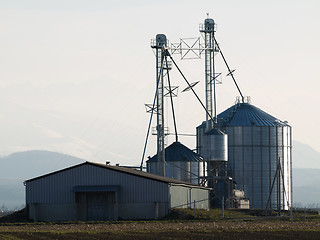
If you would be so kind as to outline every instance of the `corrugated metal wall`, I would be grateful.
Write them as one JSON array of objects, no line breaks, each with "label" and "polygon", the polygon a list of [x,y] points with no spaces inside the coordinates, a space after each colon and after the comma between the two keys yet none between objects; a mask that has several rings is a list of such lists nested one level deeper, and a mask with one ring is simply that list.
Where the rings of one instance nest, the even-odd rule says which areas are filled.
[{"label": "corrugated metal wall", "polygon": [[151,202],[168,202],[168,184],[163,182],[158,181],[116,171],[101,167],[88,164],[85,164],[30,181],[26,182],[26,204],[35,203],[43,204],[62,203],[75,203],[75,195],[73,191],[73,186],[84,185],[119,185],[118,202],[136,203]]},{"label": "corrugated metal wall", "polygon": [[[174,142],[166,148],[165,151],[165,176],[168,177],[183,181],[190,182],[194,184],[198,184],[199,182],[198,177],[199,179],[199,168],[202,161],[202,157],[190,149],[179,142]],[[155,155],[146,162],[147,166],[147,171],[151,173],[156,174],[162,175],[161,171],[163,163],[160,161],[158,161],[158,157],[159,156]]]},{"label": "corrugated metal wall", "polygon": [[[255,126],[245,127],[237,126],[235,127],[226,127],[226,132],[228,135],[229,158],[228,167],[230,170],[230,174],[237,183],[237,189],[244,190],[246,195],[250,200],[250,208],[265,208],[269,195],[273,179],[275,175],[278,161],[280,159],[284,177],[284,181],[280,182],[281,189],[280,194],[282,208],[287,209],[289,204],[292,205],[291,160],[291,126]],[[278,201],[278,194],[277,187],[278,183],[276,182],[271,195],[271,207],[276,208]]]},{"label": "corrugated metal wall", "polygon": [[209,209],[209,189],[201,189],[193,187],[184,186],[178,185],[173,185],[170,187],[171,203],[171,208],[194,208],[194,202],[196,208],[205,209]]},{"label": "corrugated metal wall", "polygon": [[[198,184],[199,182],[199,177],[198,179],[199,174],[200,164],[199,162],[179,161],[166,161],[165,166],[165,176],[174,179],[192,183],[194,184]],[[158,162],[147,162],[147,171],[151,173],[155,174],[158,172],[157,168]]]}]

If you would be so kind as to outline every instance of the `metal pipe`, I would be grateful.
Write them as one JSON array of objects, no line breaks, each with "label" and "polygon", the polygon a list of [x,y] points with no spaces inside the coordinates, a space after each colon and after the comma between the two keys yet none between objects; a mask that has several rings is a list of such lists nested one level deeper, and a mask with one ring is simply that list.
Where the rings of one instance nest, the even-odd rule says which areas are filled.
[{"label": "metal pipe", "polygon": [[280,158],[279,156],[278,167],[278,175],[277,173],[278,183],[277,189],[278,195],[278,216],[281,216],[281,167]]},{"label": "metal pipe", "polygon": [[279,169],[277,168],[279,167],[277,167],[273,180],[270,190],[266,206],[265,211],[265,213],[267,213],[269,206],[270,200],[271,202],[271,197],[275,181],[277,178]]},{"label": "metal pipe", "polygon": [[222,203],[221,201],[222,207],[222,219],[224,219],[224,196],[222,196]]},{"label": "metal pipe", "polygon": [[175,137],[177,143],[178,141],[178,139],[177,128],[175,114],[173,102],[172,92],[170,80],[169,71],[168,67],[167,56],[165,56],[165,60],[166,64],[167,72],[168,79],[169,91],[170,96],[171,104],[173,119],[174,126],[175,132]]},{"label": "metal pipe", "polygon": [[216,93],[216,85],[215,70],[214,49],[214,33],[213,31],[212,48],[213,46],[212,57],[212,76],[210,77],[214,78],[213,87],[213,96],[214,112],[214,118],[215,120],[214,124],[217,124],[217,110]]}]

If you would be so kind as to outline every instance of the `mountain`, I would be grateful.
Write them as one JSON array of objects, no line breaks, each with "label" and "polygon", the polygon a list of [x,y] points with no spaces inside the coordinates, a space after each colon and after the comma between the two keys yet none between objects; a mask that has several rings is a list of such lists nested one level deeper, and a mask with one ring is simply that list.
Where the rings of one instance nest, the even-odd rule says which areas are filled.
[{"label": "mountain", "polygon": [[293,158],[293,198],[295,207],[299,207],[320,208],[320,153],[318,152],[308,145],[297,141],[293,141],[293,148],[292,152]]},{"label": "mountain", "polygon": [[84,162],[85,160],[68,155],[49,151],[35,151],[17,152],[5,157],[0,157],[0,208],[7,207],[5,208],[14,209],[21,208],[25,203],[25,189],[23,183],[26,180],[39,176]]},{"label": "mountain", "polygon": [[[84,162],[85,160],[68,155],[55,152],[34,150],[34,151],[17,152],[5,157],[0,157],[0,209],[4,207],[11,209],[21,208],[25,203],[25,189],[23,183],[26,180],[68,167]],[[294,141],[293,144],[293,192],[294,206],[301,207],[320,207],[320,153],[316,151],[309,146],[300,142]]]},{"label": "mountain", "polygon": [[320,169],[320,152],[318,152],[308,145],[297,141],[293,141],[292,156],[293,154],[293,168],[313,168]]},{"label": "mountain", "polygon": [[300,168],[293,168],[293,194],[294,206],[297,207],[320,208],[320,169]]},{"label": "mountain", "polygon": [[5,157],[1,157],[0,160],[1,169],[0,170],[0,175],[2,179],[22,179],[26,180],[32,178],[54,171],[86,161],[82,159],[68,155],[55,152],[38,150],[32,150],[34,151],[17,152]]}]

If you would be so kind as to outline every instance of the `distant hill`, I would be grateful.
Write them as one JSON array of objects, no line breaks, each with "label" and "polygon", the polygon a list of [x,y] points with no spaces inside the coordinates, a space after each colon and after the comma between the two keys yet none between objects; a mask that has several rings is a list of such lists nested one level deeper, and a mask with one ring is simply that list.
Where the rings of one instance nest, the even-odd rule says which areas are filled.
[{"label": "distant hill", "polygon": [[31,178],[64,168],[79,163],[86,161],[79,158],[64,154],[48,151],[35,150],[31,151],[20,152],[14,153],[5,157],[0,157],[0,178],[10,178],[23,179],[25,180]]},{"label": "distant hill", "polygon": [[[0,157],[0,210],[3,205],[10,209],[21,208],[25,203],[25,188],[22,183],[26,180],[68,167],[84,162],[85,160],[75,157],[55,152],[45,151],[36,151],[27,151],[14,153],[5,157]],[[300,142],[294,141],[293,144],[293,193],[294,205],[300,207],[320,207],[320,153],[316,151],[309,146]]]},{"label": "distant hill", "polygon": [[320,208],[320,153],[318,152],[308,145],[297,141],[293,141],[293,152],[292,150],[293,158],[293,194],[294,206],[299,207],[309,207]]},{"label": "distant hill", "polygon": [[293,156],[293,168],[315,168],[320,169],[320,152],[317,151],[308,145],[297,141],[293,141],[293,148],[292,152]]},{"label": "distant hill", "polygon": [[294,206],[299,207],[320,208],[320,169],[297,168],[293,168],[293,192]]},{"label": "distant hill", "polygon": [[25,204],[25,189],[23,183],[26,180],[74,165],[85,161],[85,160],[68,155],[47,151],[36,151],[17,152],[5,157],[0,157],[0,208],[5,206],[10,209],[19,208]]}]

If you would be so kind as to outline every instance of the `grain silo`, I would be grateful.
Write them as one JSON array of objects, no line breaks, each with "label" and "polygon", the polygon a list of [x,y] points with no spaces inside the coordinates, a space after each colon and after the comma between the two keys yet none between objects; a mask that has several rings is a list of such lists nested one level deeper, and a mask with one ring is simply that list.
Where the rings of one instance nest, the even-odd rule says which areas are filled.
[{"label": "grain silo", "polygon": [[[165,167],[165,176],[168,177],[183,181],[190,182],[194,184],[199,184],[199,172],[201,171],[201,167],[202,157],[185,146],[179,142],[175,142],[168,146],[165,150],[165,160],[166,158]],[[157,174],[160,166],[159,167],[158,155],[155,155],[147,161],[147,171],[154,174]]]},{"label": "grain silo", "polygon": [[[204,104],[193,89],[194,84],[190,84],[173,59],[170,53],[182,53],[182,43],[169,46],[165,35],[159,33],[152,45],[156,52],[157,86],[156,97],[151,109],[157,109],[157,155],[148,161],[148,171],[158,174],[188,181],[189,176],[183,176],[182,172],[178,175],[169,170],[168,165],[172,163],[180,171],[202,173],[199,177],[199,183],[213,188],[214,192],[211,199],[218,199],[212,206],[220,206],[216,204],[234,206],[234,198],[245,197],[249,198],[251,208],[269,208],[288,209],[292,204],[292,153],[291,127],[285,122],[281,121],[247,102],[234,77],[234,70],[228,64],[215,37],[216,28],[214,20],[208,17],[199,28],[205,43],[198,46],[199,54],[204,54],[205,100]],[[164,60],[168,55],[188,85],[183,91],[191,90],[194,94],[206,112],[206,118],[202,125],[197,127],[197,153],[203,157],[202,171],[199,166],[194,172],[187,167],[187,161],[182,161],[185,165],[177,167],[176,160],[167,160],[167,152],[173,145],[164,150],[164,139],[166,135],[164,129],[163,94]],[[215,67],[215,56],[219,52],[228,70],[227,76],[231,77],[241,97],[241,103],[239,102],[217,116],[216,85],[221,83],[219,76],[223,73],[217,73]],[[189,46],[183,50],[194,52],[195,48]],[[241,195],[229,194],[239,191]],[[169,83],[169,71],[167,71],[168,81]],[[177,132],[175,128],[177,144]],[[181,55],[183,60],[185,55]]]},{"label": "grain silo", "polygon": [[202,179],[204,179],[207,186],[213,189],[211,203],[212,207],[221,207],[222,199],[227,199],[231,192],[231,187],[227,173],[228,149],[228,135],[216,128],[207,130],[205,121],[203,124],[197,128],[197,153],[203,157],[203,168],[201,168],[206,170],[202,174]]},{"label": "grain silo", "polygon": [[272,209],[280,208],[287,209],[292,205],[292,133],[291,126],[285,121],[281,121],[258,108],[248,103],[241,103],[239,102],[218,115],[218,123],[220,127],[228,136],[228,173],[236,183],[237,189],[243,190],[250,201],[250,208],[266,208],[268,202],[268,207]]}]

